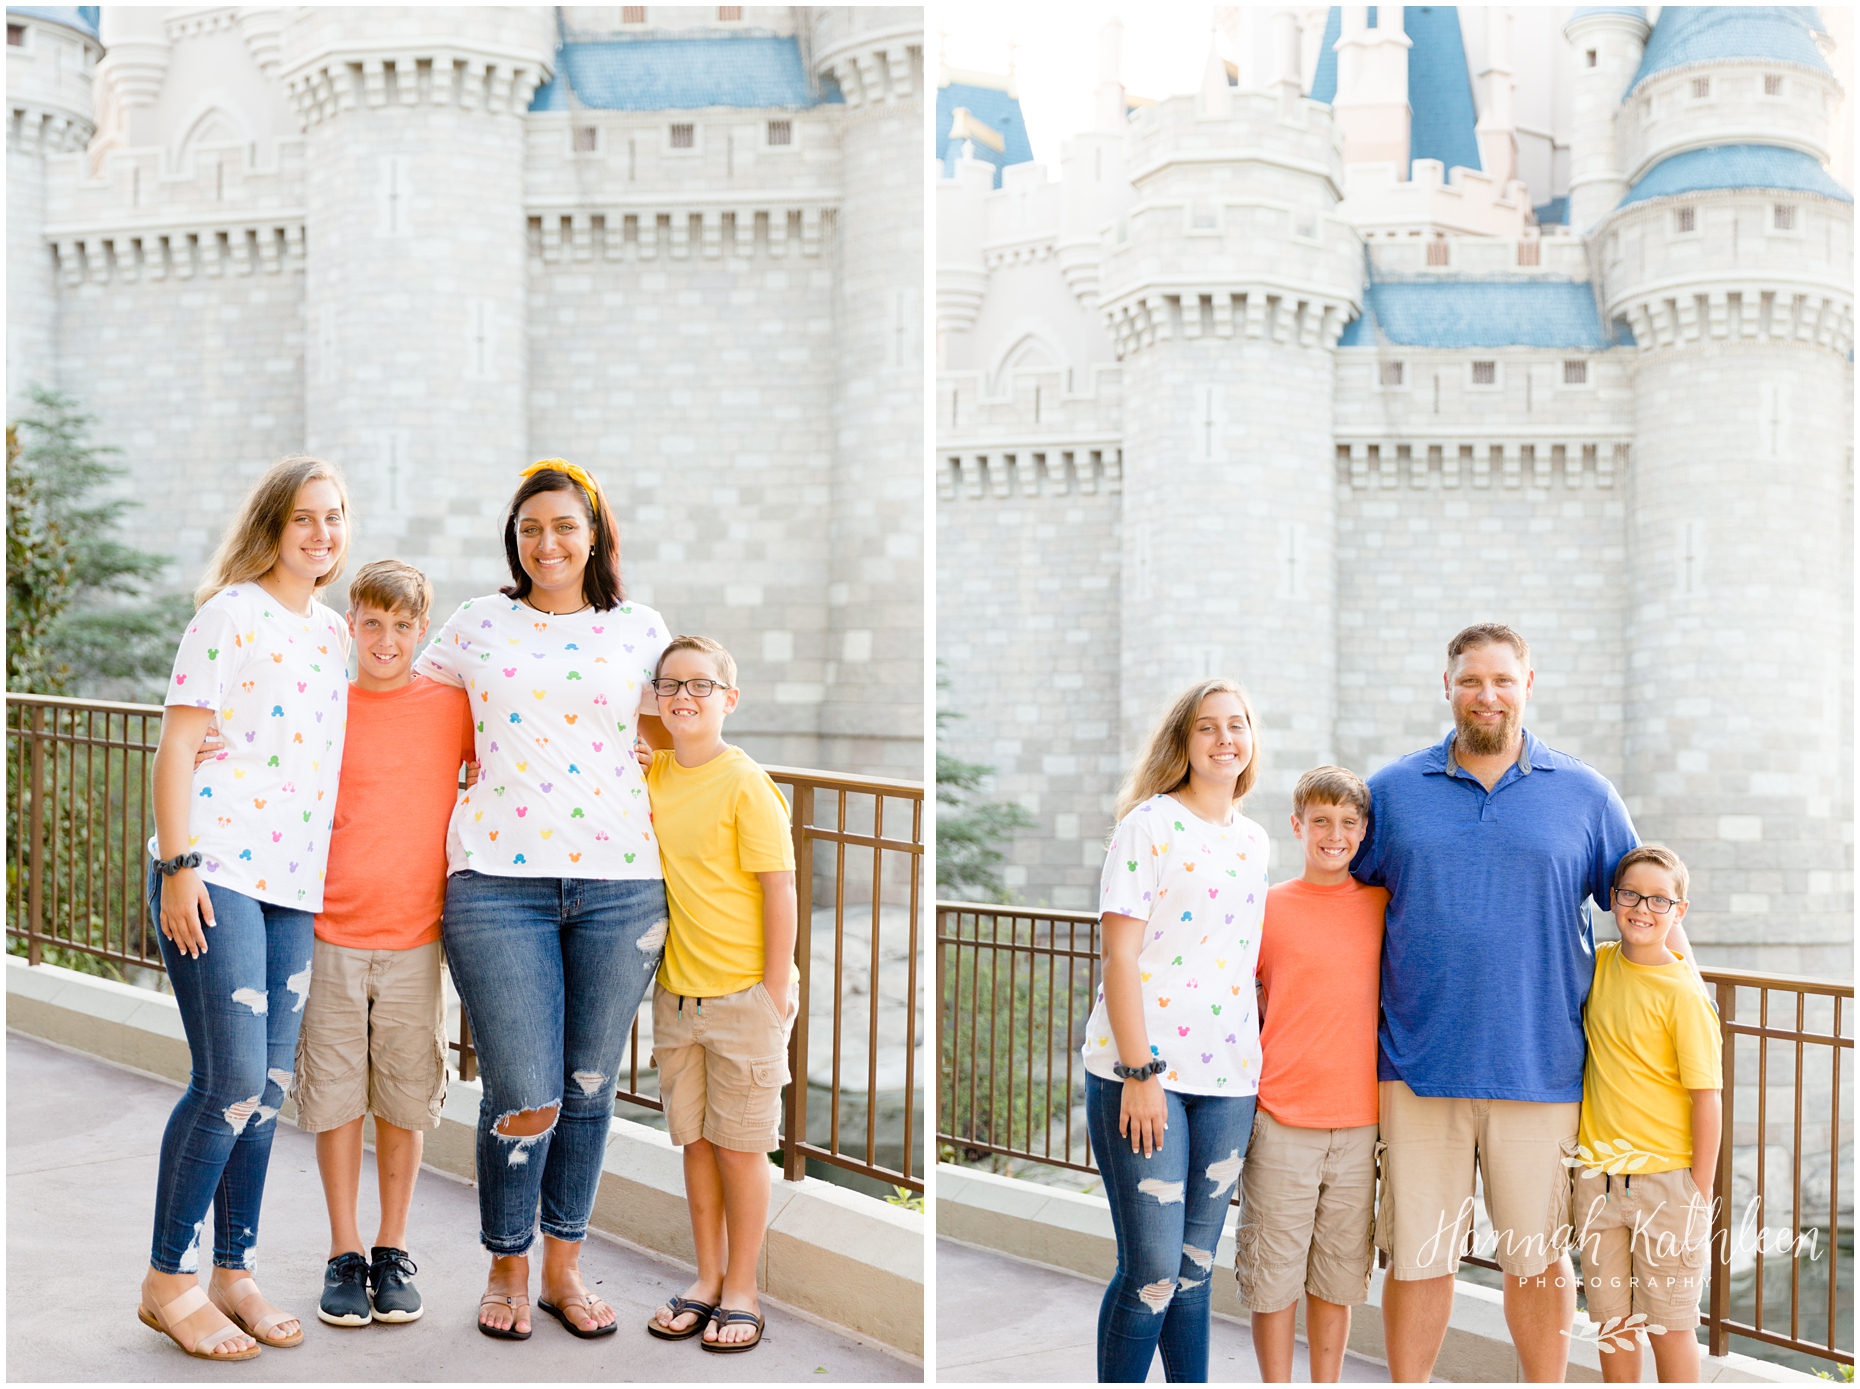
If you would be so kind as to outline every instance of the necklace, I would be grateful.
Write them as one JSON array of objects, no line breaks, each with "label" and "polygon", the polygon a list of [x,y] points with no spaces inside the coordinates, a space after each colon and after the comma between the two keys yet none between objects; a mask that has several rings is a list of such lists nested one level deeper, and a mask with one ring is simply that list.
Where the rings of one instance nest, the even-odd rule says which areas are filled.
[{"label": "necklace", "polygon": [[594,604],[585,601],[582,606],[576,609],[560,613],[541,608],[527,598],[519,600],[533,610],[548,616],[556,617],[574,615],[592,608]]}]

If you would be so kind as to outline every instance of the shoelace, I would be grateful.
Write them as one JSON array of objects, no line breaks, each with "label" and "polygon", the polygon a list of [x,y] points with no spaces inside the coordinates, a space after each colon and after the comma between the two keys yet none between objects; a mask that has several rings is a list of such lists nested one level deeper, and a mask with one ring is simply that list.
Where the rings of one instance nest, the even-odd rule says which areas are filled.
[{"label": "shoelace", "polygon": [[410,1278],[417,1273],[417,1266],[407,1253],[397,1251],[385,1255],[375,1261],[371,1272],[378,1283],[384,1273],[393,1273],[405,1278]]},{"label": "shoelace", "polygon": [[365,1284],[369,1274],[369,1261],[360,1254],[349,1253],[341,1256],[334,1262],[333,1269],[339,1279],[346,1282],[359,1282]]}]

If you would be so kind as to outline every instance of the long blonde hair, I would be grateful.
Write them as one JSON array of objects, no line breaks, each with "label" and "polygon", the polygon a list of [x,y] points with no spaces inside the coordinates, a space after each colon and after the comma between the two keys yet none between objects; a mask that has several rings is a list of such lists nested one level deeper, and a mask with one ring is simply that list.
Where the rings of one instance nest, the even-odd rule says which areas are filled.
[{"label": "long blonde hair", "polygon": [[289,456],[273,464],[252,488],[234,519],[230,522],[194,594],[197,609],[226,587],[259,579],[276,565],[281,551],[283,532],[294,510],[299,492],[309,482],[328,479],[337,490],[345,525],[341,551],[330,571],[313,585],[317,593],[332,586],[342,574],[348,542],[349,496],[341,472],[331,463],[307,454]]},{"label": "long blonde hair", "polygon": [[1204,680],[1183,690],[1156,726],[1118,793],[1115,815],[1119,821],[1151,796],[1177,791],[1189,781],[1188,740],[1202,701],[1213,693],[1228,693],[1239,699],[1252,739],[1252,755],[1236,782],[1233,799],[1237,806],[1257,782],[1261,760],[1261,737],[1253,707],[1243,687],[1225,678]]}]

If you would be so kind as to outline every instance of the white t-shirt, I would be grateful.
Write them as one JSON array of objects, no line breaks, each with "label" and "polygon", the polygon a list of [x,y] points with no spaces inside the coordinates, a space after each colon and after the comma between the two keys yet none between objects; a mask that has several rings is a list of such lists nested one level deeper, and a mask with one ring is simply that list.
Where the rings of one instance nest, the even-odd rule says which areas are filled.
[{"label": "white t-shirt", "polygon": [[[1257,1093],[1261,1061],[1254,993],[1254,975],[1267,889],[1267,837],[1259,825],[1239,814],[1224,828],[1199,819],[1171,796],[1159,794],[1132,810],[1117,827],[1102,875],[1100,911],[1141,919],[1149,924],[1138,960],[1145,1024],[1152,1055],[1169,1063],[1160,1078],[1165,1089],[1190,1094],[1249,1096]],[[1100,985],[1082,1052],[1087,1071],[1114,1081],[1113,1066],[1120,1058]]]},{"label": "white t-shirt", "polygon": [[565,615],[545,613],[497,593],[464,602],[414,662],[417,673],[468,690],[473,714],[481,778],[455,807],[448,834],[448,873],[470,870],[498,876],[598,879],[657,879],[663,877],[644,778],[632,751],[639,713],[658,712],[649,681],[670,637],[657,611],[635,603]]},{"label": "white t-shirt", "polygon": [[[346,668],[351,641],[344,618],[315,600],[307,617],[290,612],[255,582],[225,588],[197,610],[180,643],[164,704],[212,709],[225,746],[224,752],[194,771],[188,847],[204,856],[198,873],[208,881],[265,902],[317,913],[323,906],[324,876],[341,764],[348,688]],[[152,835],[147,846],[152,859],[159,856],[158,838]]]}]

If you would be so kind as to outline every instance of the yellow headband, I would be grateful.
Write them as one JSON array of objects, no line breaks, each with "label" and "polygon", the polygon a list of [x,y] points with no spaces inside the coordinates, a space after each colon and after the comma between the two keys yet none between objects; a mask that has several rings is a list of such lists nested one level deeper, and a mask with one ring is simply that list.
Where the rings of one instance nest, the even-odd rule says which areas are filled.
[{"label": "yellow headband", "polygon": [[589,501],[591,516],[598,516],[598,494],[591,476],[583,469],[560,458],[551,458],[537,461],[521,471],[519,476],[526,479],[541,471],[549,470],[565,474],[577,483],[583,490]]}]

